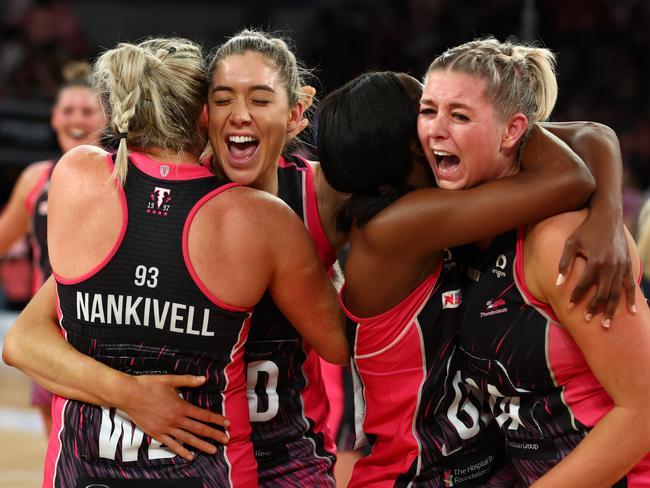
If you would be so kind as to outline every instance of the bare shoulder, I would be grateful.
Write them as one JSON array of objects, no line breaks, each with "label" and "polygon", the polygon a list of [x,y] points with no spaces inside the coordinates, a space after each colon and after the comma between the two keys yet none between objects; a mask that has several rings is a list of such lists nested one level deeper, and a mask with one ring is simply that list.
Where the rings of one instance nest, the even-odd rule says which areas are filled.
[{"label": "bare shoulder", "polygon": [[62,156],[57,164],[53,173],[53,179],[65,179],[67,181],[71,178],[91,178],[111,174],[111,170],[107,164],[107,152],[104,150],[95,146],[83,145],[72,149]]},{"label": "bare shoulder", "polygon": [[561,213],[543,220],[529,227],[526,237],[526,247],[535,250],[547,250],[545,251],[557,250],[561,253],[566,240],[584,221],[589,213],[586,209],[577,211]]},{"label": "bare shoulder", "polygon": [[242,186],[237,186],[221,193],[207,202],[202,210],[203,216],[222,229],[231,232],[249,232],[262,233],[267,232],[288,231],[287,227],[292,227],[297,223],[302,225],[300,220],[286,203],[269,193]]}]

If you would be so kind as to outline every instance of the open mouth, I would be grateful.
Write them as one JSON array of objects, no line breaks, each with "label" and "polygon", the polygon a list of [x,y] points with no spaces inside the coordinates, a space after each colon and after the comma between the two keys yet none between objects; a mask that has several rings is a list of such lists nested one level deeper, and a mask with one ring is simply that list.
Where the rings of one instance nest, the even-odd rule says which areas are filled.
[{"label": "open mouth", "polygon": [[88,133],[86,130],[78,128],[73,128],[68,131],[68,135],[72,138],[78,140],[84,139],[86,137]]},{"label": "open mouth", "polygon": [[446,151],[434,150],[433,152],[436,164],[436,169],[441,173],[446,174],[453,173],[458,167],[460,163],[459,157],[455,155]]},{"label": "open mouth", "polygon": [[236,163],[242,164],[247,162],[255,153],[259,145],[259,140],[251,136],[232,135],[227,138],[226,143],[230,157]]}]

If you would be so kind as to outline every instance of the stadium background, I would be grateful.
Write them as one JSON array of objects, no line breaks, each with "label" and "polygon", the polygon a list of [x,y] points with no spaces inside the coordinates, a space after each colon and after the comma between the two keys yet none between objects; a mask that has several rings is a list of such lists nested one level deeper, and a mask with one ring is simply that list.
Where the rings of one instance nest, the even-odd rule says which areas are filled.
[{"label": "stadium background", "polygon": [[[501,40],[509,38],[540,43],[558,54],[559,100],[551,120],[595,120],[611,126],[620,138],[625,168],[624,200],[626,221],[633,232],[650,183],[650,2],[646,0],[274,0],[259,1],[167,0],[0,0],[0,208],[6,203],[15,180],[28,163],[57,156],[56,140],[49,126],[50,108],[60,80],[61,67],[69,60],[93,59],[97,53],[121,40],[131,41],[152,35],[180,35],[200,42],[209,50],[240,29],[251,26],[283,32],[295,42],[297,55],[318,79],[319,98],[364,71],[382,69],[405,71],[420,78],[431,59],[446,48],[479,36],[493,35]],[[0,368],[0,488],[40,486],[42,457],[45,444],[37,415],[27,408],[27,382],[22,375],[2,364]],[[27,297],[29,272],[26,247],[18,247],[8,256],[0,257],[0,338],[4,335],[14,313]]]}]

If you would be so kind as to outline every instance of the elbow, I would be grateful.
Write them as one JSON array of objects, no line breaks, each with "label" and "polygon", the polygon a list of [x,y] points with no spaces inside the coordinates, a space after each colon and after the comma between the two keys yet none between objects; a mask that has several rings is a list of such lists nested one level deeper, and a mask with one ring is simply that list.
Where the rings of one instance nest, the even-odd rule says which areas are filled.
[{"label": "elbow", "polygon": [[336,347],[329,347],[327,351],[322,351],[322,353],[319,351],[320,356],[326,361],[332,364],[346,366],[350,364],[350,357],[348,345],[346,340],[344,340]]},{"label": "elbow", "polygon": [[17,367],[17,346],[16,341],[13,335],[10,331],[5,338],[2,351],[2,358],[3,362],[9,366]]}]

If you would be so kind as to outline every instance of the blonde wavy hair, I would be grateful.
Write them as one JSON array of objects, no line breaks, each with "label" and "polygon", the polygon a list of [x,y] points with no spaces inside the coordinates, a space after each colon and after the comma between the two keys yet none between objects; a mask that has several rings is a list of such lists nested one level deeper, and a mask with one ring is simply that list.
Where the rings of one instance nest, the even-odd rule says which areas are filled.
[{"label": "blonde wavy hair", "polygon": [[202,48],[194,42],[181,38],[152,38],[138,44],[121,43],[101,55],[94,65],[91,80],[99,95],[109,120],[109,130],[112,136],[119,139],[114,176],[123,184],[128,166],[128,147],[149,148],[159,148],[180,152],[189,150],[201,152],[207,138],[199,124],[199,117],[207,96],[208,85]]}]

